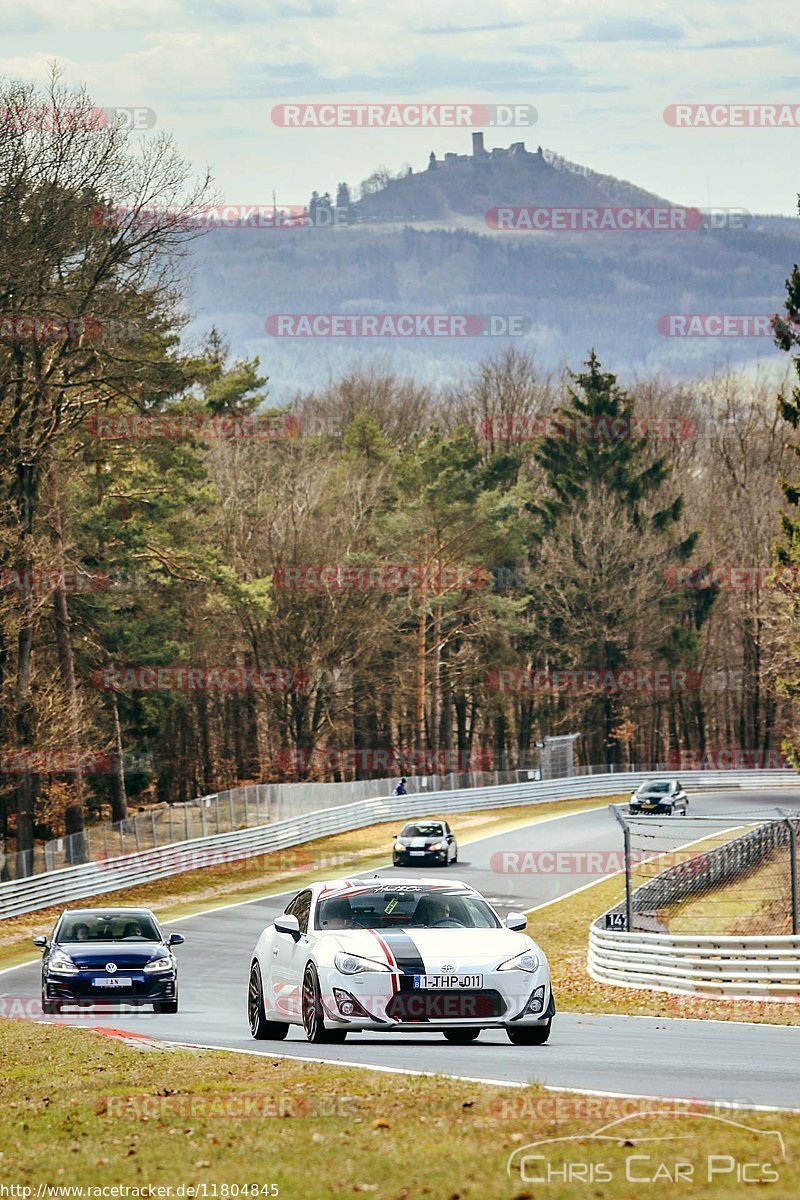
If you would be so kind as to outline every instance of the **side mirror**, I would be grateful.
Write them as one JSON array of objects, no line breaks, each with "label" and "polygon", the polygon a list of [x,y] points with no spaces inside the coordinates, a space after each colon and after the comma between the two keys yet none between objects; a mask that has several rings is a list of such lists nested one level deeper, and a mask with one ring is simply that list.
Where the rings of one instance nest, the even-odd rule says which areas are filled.
[{"label": "side mirror", "polygon": [[277,932],[288,934],[298,941],[300,936],[300,930],[298,918],[294,915],[288,914],[283,914],[275,919],[274,926]]},{"label": "side mirror", "polygon": [[42,935],[40,935],[33,938],[33,943],[36,947],[41,949],[45,949],[49,947],[49,941],[47,937]]},{"label": "side mirror", "polygon": [[512,912],[507,915],[504,924],[509,930],[516,931],[520,931],[526,928],[527,924],[527,918],[524,914]]},{"label": "side mirror", "polygon": [[182,944],[186,941],[184,935],[177,933],[173,933],[168,936],[166,944],[169,946]]}]

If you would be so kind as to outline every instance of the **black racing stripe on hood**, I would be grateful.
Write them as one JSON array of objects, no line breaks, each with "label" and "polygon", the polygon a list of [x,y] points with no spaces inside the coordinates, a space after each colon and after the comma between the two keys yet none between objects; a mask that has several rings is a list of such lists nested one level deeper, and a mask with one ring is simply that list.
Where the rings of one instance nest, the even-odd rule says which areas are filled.
[{"label": "black racing stripe on hood", "polygon": [[413,975],[422,975],[426,973],[424,961],[416,944],[413,939],[407,932],[398,929],[392,930],[381,929],[380,934],[389,947],[402,973],[399,980],[401,992],[413,990]]}]

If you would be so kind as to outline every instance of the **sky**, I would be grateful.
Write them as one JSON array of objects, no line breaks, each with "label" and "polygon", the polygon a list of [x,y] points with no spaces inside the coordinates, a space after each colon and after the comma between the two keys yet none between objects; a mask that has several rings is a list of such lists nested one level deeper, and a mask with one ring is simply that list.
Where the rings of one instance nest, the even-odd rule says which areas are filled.
[{"label": "sky", "polygon": [[[495,0],[489,9],[474,0],[369,4],[359,0],[140,0],[105,0],[98,5],[79,0],[0,0],[0,75],[44,82],[54,61],[69,85],[85,83],[97,105],[154,109],[154,131],[169,131],[182,155],[201,172],[210,166],[219,198],[231,204],[269,204],[274,193],[281,204],[304,204],[313,189],[333,191],[340,180],[356,186],[381,164],[393,171],[424,168],[430,153],[469,152],[470,128],[286,128],[273,123],[273,106],[295,102],[533,104],[539,117],[531,129],[485,129],[488,148],[524,140],[683,204],[795,215],[800,179],[800,31],[795,4],[782,0],[767,5],[699,0],[682,6],[614,0],[601,6],[582,0]],[[675,128],[663,119],[667,105],[712,104],[791,104],[799,117],[794,128]]]}]

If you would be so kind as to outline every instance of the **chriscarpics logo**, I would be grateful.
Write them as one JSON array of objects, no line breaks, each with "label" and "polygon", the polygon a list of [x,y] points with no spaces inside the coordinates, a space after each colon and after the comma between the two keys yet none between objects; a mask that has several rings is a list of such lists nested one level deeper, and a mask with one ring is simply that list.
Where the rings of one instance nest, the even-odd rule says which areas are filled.
[{"label": "chriscarpics logo", "polygon": [[610,1184],[625,1184],[625,1194],[645,1195],[650,1187],[675,1185],[683,1194],[709,1195],[708,1186],[721,1190],[719,1194],[732,1195],[734,1186],[777,1183],[787,1159],[782,1133],[774,1128],[763,1128],[709,1112],[675,1112],[667,1114],[654,1102],[652,1112],[644,1111],[622,1117],[589,1132],[538,1140],[515,1149],[507,1160],[507,1174],[513,1180],[533,1187],[538,1198],[554,1189],[561,1195],[566,1184],[575,1195],[584,1184],[587,1196],[598,1195],[597,1188]]}]

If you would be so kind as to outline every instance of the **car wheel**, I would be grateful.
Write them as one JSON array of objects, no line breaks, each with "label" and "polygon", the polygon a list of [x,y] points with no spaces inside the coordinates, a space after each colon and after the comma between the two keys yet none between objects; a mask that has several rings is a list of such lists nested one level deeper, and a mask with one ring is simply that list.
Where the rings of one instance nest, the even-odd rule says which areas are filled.
[{"label": "car wheel", "polygon": [[548,1019],[547,1024],[540,1026],[527,1026],[507,1027],[506,1031],[510,1041],[517,1045],[540,1045],[546,1043],[550,1035],[552,1019]]},{"label": "car wheel", "polygon": [[62,1009],[61,1001],[48,999],[47,1000],[43,994],[41,1002],[42,1010],[45,1015],[52,1015],[59,1014]]},{"label": "car wheel", "polygon": [[269,1021],[265,1018],[263,999],[263,989],[260,969],[257,962],[253,962],[251,968],[248,991],[248,1021],[252,1037],[257,1040],[282,1040],[286,1037],[289,1028],[288,1023]]},{"label": "car wheel", "polygon": [[444,1037],[450,1042],[458,1044],[465,1044],[476,1041],[482,1031],[479,1029],[466,1028],[462,1029],[450,1029],[444,1031]]},{"label": "car wheel", "polygon": [[313,1044],[328,1043],[340,1043],[346,1041],[347,1029],[326,1029],[324,1022],[324,1013],[317,971],[313,964],[309,962],[305,971],[302,988],[302,1019],[308,1042]]},{"label": "car wheel", "polygon": [[178,999],[177,997],[173,1000],[154,1001],[153,1007],[154,1013],[171,1014],[178,1013]]}]

